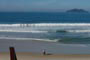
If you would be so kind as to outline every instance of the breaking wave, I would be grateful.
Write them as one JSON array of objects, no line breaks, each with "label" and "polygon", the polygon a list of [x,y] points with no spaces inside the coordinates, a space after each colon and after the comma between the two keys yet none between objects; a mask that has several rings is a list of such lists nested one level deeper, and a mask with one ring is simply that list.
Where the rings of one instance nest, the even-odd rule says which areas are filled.
[{"label": "breaking wave", "polygon": [[51,40],[49,39],[44,39],[32,38],[21,38],[9,37],[0,37],[0,39],[7,39],[11,40],[9,39],[14,40],[28,40],[33,41],[37,41],[50,42],[58,42],[58,39]]},{"label": "breaking wave", "polygon": [[9,26],[18,27],[22,27],[35,26],[90,26],[90,23],[32,23],[30,24],[0,24],[0,26]]},{"label": "breaking wave", "polygon": [[67,38],[55,39],[45,39],[33,38],[25,38],[21,37],[23,38],[10,37],[0,37],[0,39],[4,39],[13,40],[26,40],[35,41],[48,42],[58,43],[65,44],[89,44],[90,42],[90,38]]},{"label": "breaking wave", "polygon": [[90,42],[90,37],[85,38],[81,37],[83,38],[80,37],[74,38],[70,37],[72,38],[63,38],[57,41],[61,43],[74,44],[89,44]]},{"label": "breaking wave", "polygon": [[33,24],[0,24],[0,32],[27,32],[38,33],[42,33],[55,32],[64,32],[62,33],[66,32],[64,33],[69,32],[90,32],[90,23],[37,23]]}]

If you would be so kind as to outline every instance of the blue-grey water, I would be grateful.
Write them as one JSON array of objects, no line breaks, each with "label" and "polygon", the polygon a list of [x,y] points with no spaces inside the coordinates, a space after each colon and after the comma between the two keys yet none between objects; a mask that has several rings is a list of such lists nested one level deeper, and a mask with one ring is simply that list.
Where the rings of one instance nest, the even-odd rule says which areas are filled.
[{"label": "blue-grey water", "polygon": [[89,23],[90,21],[90,13],[64,13],[66,12],[62,13],[58,12],[60,13],[56,12],[57,13],[53,12],[55,13],[47,12],[0,12],[0,23],[12,23],[10,24],[15,23]]}]

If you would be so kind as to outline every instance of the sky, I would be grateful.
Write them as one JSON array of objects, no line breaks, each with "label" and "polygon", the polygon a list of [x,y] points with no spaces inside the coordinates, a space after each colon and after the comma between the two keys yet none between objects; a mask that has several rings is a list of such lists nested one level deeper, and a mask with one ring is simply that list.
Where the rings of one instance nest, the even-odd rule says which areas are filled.
[{"label": "sky", "polygon": [[67,10],[75,8],[84,9],[88,11],[90,11],[90,0],[0,0],[0,11],[16,11],[29,12],[63,12]]}]

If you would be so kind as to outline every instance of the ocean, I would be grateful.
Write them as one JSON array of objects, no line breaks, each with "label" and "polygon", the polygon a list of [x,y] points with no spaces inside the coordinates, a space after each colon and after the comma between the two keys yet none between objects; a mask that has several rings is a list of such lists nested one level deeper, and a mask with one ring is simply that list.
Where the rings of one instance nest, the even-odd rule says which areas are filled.
[{"label": "ocean", "polygon": [[57,12],[52,12],[54,13],[50,12],[0,12],[0,23],[3,24],[3,23],[8,24],[6,23],[12,24],[23,23],[27,24],[28,23],[89,23],[90,21],[90,13],[69,13],[61,12],[63,13]]},{"label": "ocean", "polygon": [[48,52],[56,54],[90,54],[89,51],[90,53],[90,13],[68,13],[62,12],[64,13],[52,12],[54,13],[48,12],[0,12],[0,52],[5,52],[9,50],[8,48],[11,46],[13,46],[15,47],[17,52],[37,52],[41,53],[43,49],[46,49]]},{"label": "ocean", "polygon": [[90,42],[90,13],[64,13],[66,12],[61,13],[53,12],[54,13],[48,12],[0,12],[0,38],[3,39],[1,38],[10,39],[22,39],[31,40],[31,39],[35,40],[39,40],[52,42],[57,42],[67,44],[89,44]]}]

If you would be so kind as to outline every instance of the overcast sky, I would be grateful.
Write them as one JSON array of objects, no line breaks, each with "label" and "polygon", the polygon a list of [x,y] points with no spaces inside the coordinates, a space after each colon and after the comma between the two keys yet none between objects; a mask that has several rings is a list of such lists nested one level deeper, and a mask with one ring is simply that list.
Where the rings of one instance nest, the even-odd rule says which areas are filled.
[{"label": "overcast sky", "polygon": [[89,11],[90,11],[90,0],[0,0],[0,11],[26,11],[27,13],[27,11],[31,12],[35,11],[38,12],[42,11],[40,12],[46,12],[44,11],[49,12],[61,12],[69,9],[76,8],[85,9]]}]

